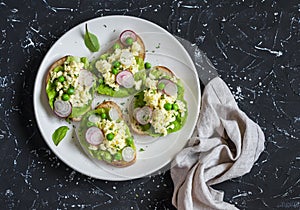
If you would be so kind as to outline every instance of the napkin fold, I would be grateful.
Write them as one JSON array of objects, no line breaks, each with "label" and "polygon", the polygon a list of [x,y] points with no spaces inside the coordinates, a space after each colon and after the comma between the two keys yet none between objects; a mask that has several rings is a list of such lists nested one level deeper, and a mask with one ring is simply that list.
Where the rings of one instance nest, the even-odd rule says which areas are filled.
[{"label": "napkin fold", "polygon": [[180,210],[184,209],[188,210],[221,209],[238,209],[233,205],[223,201],[224,192],[213,189],[211,186],[233,178],[241,176],[249,172],[261,153],[264,149],[264,135],[260,127],[247,116],[237,105],[232,94],[227,86],[221,78],[216,77],[207,84],[202,95],[202,102],[200,114],[193,137],[189,139],[187,147],[178,153],[171,165],[171,175],[174,185],[174,192],[172,200],[173,205]]}]

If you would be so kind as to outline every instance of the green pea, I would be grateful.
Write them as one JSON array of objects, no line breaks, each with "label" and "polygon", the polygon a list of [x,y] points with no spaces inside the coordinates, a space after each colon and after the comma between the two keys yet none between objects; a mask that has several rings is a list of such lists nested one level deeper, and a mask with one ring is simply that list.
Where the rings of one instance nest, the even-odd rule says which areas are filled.
[{"label": "green pea", "polygon": [[128,137],[127,139],[126,137],[126,144],[129,146],[133,145],[133,138],[132,137]]},{"label": "green pea", "polygon": [[112,158],[111,154],[108,152],[104,152],[103,155],[103,159],[109,162],[111,162]]},{"label": "green pea", "polygon": [[150,69],[151,67],[151,63],[147,62],[146,61],[144,65],[145,69]]},{"label": "green pea", "polygon": [[158,88],[159,90],[163,90],[165,88],[165,84],[162,82],[158,84]]},{"label": "green pea", "polygon": [[115,68],[119,68],[121,64],[119,61],[115,61],[114,60],[113,65]]},{"label": "green pea", "polygon": [[69,87],[67,91],[67,94],[71,95],[74,94],[75,91],[73,87]]},{"label": "green pea", "polygon": [[107,117],[106,113],[101,113],[101,115],[100,115],[102,119],[107,119]]},{"label": "green pea", "polygon": [[107,140],[111,141],[111,139],[112,141],[115,135],[112,133],[108,133],[106,136]]},{"label": "green pea", "polygon": [[89,62],[87,58],[88,57],[81,57],[80,60],[84,65],[85,68],[87,68],[89,64]]},{"label": "green pea", "polygon": [[129,38],[126,38],[125,43],[128,45],[132,45],[133,43],[133,39],[131,37],[127,37]]},{"label": "green pea", "polygon": [[117,73],[118,75],[119,70],[117,68],[113,67],[112,70],[112,74],[116,75]]},{"label": "green pea", "polygon": [[122,159],[122,154],[119,152],[117,152],[114,156],[114,160],[118,161]]},{"label": "green pea", "polygon": [[117,43],[116,42],[113,46],[113,48],[114,50],[119,49],[121,48],[119,44]]},{"label": "green pea", "polygon": [[175,121],[171,124],[174,124],[174,130],[178,130],[180,127],[180,123],[177,121]]},{"label": "green pea", "polygon": [[97,150],[90,150],[90,152],[91,152],[93,157],[97,158],[98,160],[102,160],[102,156],[101,156],[99,151]]},{"label": "green pea", "polygon": [[64,82],[65,81],[65,77],[63,76],[59,76],[58,79],[59,82]]},{"label": "green pea", "polygon": [[172,104],[168,103],[165,103],[164,106],[165,110],[169,111],[170,110],[172,109]]},{"label": "green pea", "polygon": [[104,82],[103,78],[100,78],[98,81],[99,84],[103,84]]},{"label": "green pea", "polygon": [[173,104],[172,107],[173,110],[177,111],[179,108],[180,107],[176,104]]},{"label": "green pea", "polygon": [[64,101],[68,101],[70,98],[71,97],[67,94],[63,94],[62,97],[63,102]]},{"label": "green pea", "polygon": [[97,155],[98,158],[101,159],[105,157],[105,155],[106,151],[100,150],[98,151],[96,150],[98,154]]}]

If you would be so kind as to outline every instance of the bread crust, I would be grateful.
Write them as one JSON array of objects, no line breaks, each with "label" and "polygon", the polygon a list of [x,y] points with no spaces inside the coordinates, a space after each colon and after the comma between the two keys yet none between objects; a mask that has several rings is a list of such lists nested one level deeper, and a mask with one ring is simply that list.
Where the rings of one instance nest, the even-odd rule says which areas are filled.
[{"label": "bread crust", "polygon": [[[118,105],[115,102],[111,101],[104,101],[103,103],[99,104],[96,108],[96,109],[105,108],[113,108],[117,110],[120,119],[123,119],[122,111]],[[123,160],[118,161],[108,162],[104,160],[104,162],[105,162],[116,167],[126,167],[131,165],[135,163],[136,161],[136,150],[134,154],[134,159],[131,161],[127,162]]]},{"label": "bread crust", "polygon": [[[45,83],[47,87],[48,80],[49,82],[51,72],[57,67],[60,66],[64,65],[65,62],[70,55],[67,55],[57,60],[50,66],[46,76],[46,80],[45,78],[46,83]],[[76,118],[74,117],[70,118],[72,117],[67,118],[70,119],[72,121],[77,122],[81,121],[82,117],[80,116],[81,117],[76,117]],[[46,93],[47,97],[48,99],[48,96]]]}]

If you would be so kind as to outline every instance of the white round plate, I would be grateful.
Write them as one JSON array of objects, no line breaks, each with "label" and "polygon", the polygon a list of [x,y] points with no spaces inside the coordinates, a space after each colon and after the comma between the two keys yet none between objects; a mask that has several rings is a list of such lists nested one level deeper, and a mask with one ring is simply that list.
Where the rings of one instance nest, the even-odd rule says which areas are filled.
[{"label": "white round plate", "polygon": [[[199,82],[197,72],[192,60],[187,52],[174,36],[162,28],[153,23],[139,18],[128,16],[106,16],[93,19],[80,24],[70,30],[61,37],[51,48],[46,55],[41,64],[37,74],[34,89],[34,106],[36,119],[40,130],[44,139],[50,148],[62,161],[75,170],[84,174],[98,179],[109,180],[130,180],[150,175],[161,169],[171,162],[177,153],[183,149],[194,130],[200,109],[200,99],[201,95]],[[101,162],[96,162],[89,157],[83,150],[79,144],[75,134],[75,129],[73,125],[68,123],[64,120],[56,118],[49,106],[45,89],[45,80],[48,69],[53,62],[66,55],[73,55],[83,57],[87,57],[91,59],[104,52],[105,46],[113,40],[117,39],[120,33],[125,29],[130,29],[134,31],[142,37],[147,51],[145,61],[151,62],[152,66],[159,65],[163,65],[173,70],[178,77],[183,81],[185,88],[185,98],[188,104],[188,116],[185,126],[178,132],[160,138],[153,141],[147,137],[139,136],[135,135],[135,139],[137,148],[137,160],[135,164],[125,168],[116,168]],[[89,31],[97,36],[101,45],[101,49],[99,53],[93,54],[85,47],[83,38],[85,31],[85,24],[88,24]],[[67,125],[70,129],[65,137],[57,147],[52,140],[52,135],[55,130],[62,125]],[[130,98],[120,99],[109,98],[120,104],[127,104]],[[108,97],[98,96],[97,100],[103,100]],[[138,151],[142,148],[145,151]]]}]

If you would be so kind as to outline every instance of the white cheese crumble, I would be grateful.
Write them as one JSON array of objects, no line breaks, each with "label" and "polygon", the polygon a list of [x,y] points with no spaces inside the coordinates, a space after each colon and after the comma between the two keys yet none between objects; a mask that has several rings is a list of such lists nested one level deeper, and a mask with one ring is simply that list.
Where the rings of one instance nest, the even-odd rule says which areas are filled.
[{"label": "white cheese crumble", "polygon": [[[161,91],[157,91],[156,89],[147,89],[149,90],[144,90],[144,102],[145,100],[147,106],[149,106],[154,109],[152,116],[152,119],[151,124],[153,127],[156,133],[160,133],[164,135],[164,136],[168,134],[167,130],[170,129],[168,128],[173,129],[175,125],[171,124],[171,123],[176,120],[176,116],[180,113],[184,113],[185,109],[185,104],[174,97],[163,94],[162,93]],[[174,110],[168,110],[168,111],[163,107],[167,103],[173,104],[175,103],[175,101],[179,108],[178,112]]]},{"label": "white cheese crumble", "polygon": [[160,109],[155,109],[153,112],[152,119],[152,123],[151,123],[156,133],[160,133],[164,135],[164,136],[168,134],[167,129],[172,128],[170,129],[174,128],[174,125],[170,125],[171,123],[172,122],[176,120],[176,115],[179,113],[173,110],[168,111],[163,108],[158,108]]},{"label": "white cheese crumble", "polygon": [[133,43],[130,47],[122,49],[117,49],[110,55],[104,60],[100,60],[95,63],[95,66],[97,70],[101,73],[104,79],[105,84],[109,86],[115,90],[119,90],[119,84],[116,83],[116,77],[112,72],[112,63],[115,61],[120,61],[121,64],[120,69],[127,70],[133,73],[134,74],[138,72],[139,67],[134,56],[138,56],[142,48],[141,47],[138,42],[133,42]]},{"label": "white cheese crumble", "polygon": [[158,106],[160,98],[161,98],[162,94],[161,92],[156,90],[157,89],[146,89],[148,90],[144,90],[144,101],[145,101],[147,106],[149,106],[153,108]]},{"label": "white cheese crumble", "polygon": [[[158,82],[158,80],[151,79],[151,77],[147,77],[145,81],[145,86],[148,88],[152,89],[156,89]],[[150,75],[152,75],[151,73]]]},{"label": "white cheese crumble", "polygon": [[186,107],[185,103],[179,100],[176,100],[176,104],[178,105],[178,109],[181,115],[181,117],[184,117],[186,111]]},{"label": "white cheese crumble", "polygon": [[129,137],[127,133],[126,132],[126,127],[127,127],[124,121],[120,121],[120,122],[103,119],[103,120],[97,123],[98,127],[103,131],[104,136],[105,136],[109,133],[113,133],[114,134],[114,138],[110,141],[106,139],[100,145],[100,149],[102,150],[106,150],[110,152],[113,155],[117,152],[125,147],[126,147],[126,138],[128,138]]},{"label": "white cheese crumble", "polygon": [[85,88],[78,84],[78,77],[80,73],[80,70],[83,69],[84,65],[83,63],[79,62],[72,61],[72,62],[67,65],[67,64],[64,65],[64,69],[65,70],[56,72],[52,71],[50,74],[51,80],[52,83],[56,79],[61,76],[64,76],[65,80],[64,82],[57,82],[56,89],[58,93],[58,95],[57,99],[61,100],[64,93],[70,86],[74,87],[75,91],[73,95],[70,95],[70,99],[69,100],[71,104],[75,107],[81,107],[88,103],[92,98],[92,96],[89,92],[90,88]]}]

